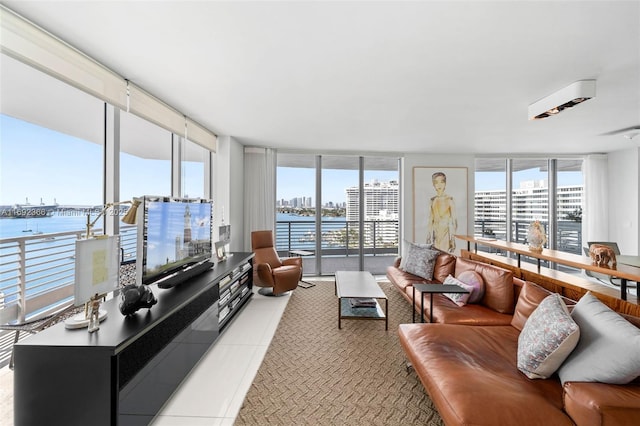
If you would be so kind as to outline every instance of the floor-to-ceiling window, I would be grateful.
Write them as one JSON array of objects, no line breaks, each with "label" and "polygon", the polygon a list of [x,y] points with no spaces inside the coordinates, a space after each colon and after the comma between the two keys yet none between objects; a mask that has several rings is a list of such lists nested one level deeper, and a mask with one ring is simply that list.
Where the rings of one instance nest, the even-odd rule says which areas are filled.
[{"label": "floor-to-ceiling window", "polygon": [[399,238],[400,192],[399,171],[399,162],[397,157],[363,157],[364,195],[364,228],[363,251],[364,270],[372,270],[379,271],[392,263],[394,259],[398,254]]},{"label": "floor-to-ceiling window", "polygon": [[399,182],[398,161],[397,157],[369,157],[278,153],[277,187],[276,202],[277,215],[276,246],[282,256],[293,250],[303,250],[309,254],[303,258],[305,274],[332,274],[337,270],[368,270],[374,273],[384,273],[386,267],[392,263],[398,252]]},{"label": "floor-to-ceiling window", "polygon": [[277,182],[276,199],[276,247],[281,255],[288,256],[291,250],[301,250],[309,255],[303,257],[303,268],[305,274],[317,274],[316,249],[316,217],[315,213],[316,187],[316,156],[309,154],[296,154],[278,153],[277,158],[278,163],[276,178]]},{"label": "floor-to-ceiling window", "polygon": [[581,253],[582,240],[581,227],[584,184],[582,172],[582,159],[566,158],[477,158],[476,162],[475,179],[475,235],[500,239],[523,243],[527,243],[527,230],[530,223],[535,220],[541,221],[547,236],[546,247],[577,254]]},{"label": "floor-to-ceiling window", "polygon": [[582,209],[584,190],[584,179],[582,171],[583,160],[569,159],[556,159],[557,181],[556,211],[557,223],[555,245],[557,250],[565,251],[576,254],[582,254]]},{"label": "floor-to-ceiling window", "polygon": [[[70,301],[73,296],[74,272],[73,248],[77,238],[86,228],[88,214],[92,219],[100,212],[104,197],[104,176],[105,104],[100,100],[1,53],[0,59],[0,173],[0,233],[2,262],[0,262],[0,309],[4,321],[25,319],[31,314],[36,315],[57,303]],[[103,232],[103,221],[98,221],[93,230],[97,235]],[[0,361],[6,359],[7,353],[0,350]]]},{"label": "floor-to-ceiling window", "polygon": [[322,274],[333,274],[337,270],[359,270],[360,224],[359,207],[360,199],[359,158],[354,156],[327,156],[321,156],[321,202],[322,208],[320,217],[321,223]]}]

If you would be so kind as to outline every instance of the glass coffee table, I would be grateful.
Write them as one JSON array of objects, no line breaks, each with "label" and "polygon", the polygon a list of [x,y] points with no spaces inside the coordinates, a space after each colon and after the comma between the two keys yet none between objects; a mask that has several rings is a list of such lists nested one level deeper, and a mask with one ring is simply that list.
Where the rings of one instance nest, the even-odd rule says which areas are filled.
[{"label": "glass coffee table", "polygon": [[[386,295],[375,280],[371,273],[366,271],[336,271],[335,276],[335,287],[338,298],[338,328],[341,329],[341,323],[343,319],[356,319],[385,320],[385,330],[388,330],[388,300]],[[384,311],[380,305],[381,300],[384,300]]]}]

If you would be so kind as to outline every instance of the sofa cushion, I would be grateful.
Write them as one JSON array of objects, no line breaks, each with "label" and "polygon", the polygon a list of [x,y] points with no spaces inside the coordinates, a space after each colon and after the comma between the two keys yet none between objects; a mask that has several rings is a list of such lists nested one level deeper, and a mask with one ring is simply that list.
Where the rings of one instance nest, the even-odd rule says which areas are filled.
[{"label": "sofa cushion", "polygon": [[577,425],[640,425],[640,382],[633,382],[627,385],[612,385],[600,383],[576,382],[568,382],[563,385],[565,411]]},{"label": "sofa cushion", "polygon": [[576,346],[580,335],[580,331],[576,323],[571,317],[565,304],[558,294],[549,294],[531,314],[525,324],[518,338],[518,354],[517,363],[518,369],[531,379],[546,379],[553,374]]},{"label": "sofa cushion", "polygon": [[404,271],[428,280],[433,279],[433,271],[435,266],[435,262],[440,252],[427,247],[422,247],[415,244],[410,244],[406,256],[406,261],[404,265]]},{"label": "sofa cushion", "polygon": [[[487,326],[510,325],[512,315],[499,313],[480,304],[467,304],[461,307],[442,294],[424,294],[424,314],[425,318],[430,318],[430,298],[433,298],[433,322],[450,324],[467,325]],[[413,287],[409,286],[405,288],[405,298],[411,302],[413,295]],[[416,304],[416,311],[420,313],[421,305],[421,298],[419,293],[415,294]]]},{"label": "sofa cushion", "polygon": [[[562,389],[557,379],[527,380],[516,368],[518,330],[509,325],[503,326],[482,327],[441,324],[400,324],[399,329],[400,342],[407,356],[445,423],[449,425],[572,425],[571,421],[562,410]],[[481,306],[468,305],[458,310]]]},{"label": "sofa cushion", "polygon": [[616,384],[624,384],[630,382],[640,375],[640,330],[626,320],[588,292],[578,301],[571,315],[580,328],[581,337],[577,346],[558,371],[559,376],[563,384],[567,382],[598,382]]},{"label": "sofa cushion", "polygon": [[520,330],[522,330],[527,320],[531,314],[545,298],[551,294],[549,291],[531,282],[526,281],[523,285],[515,307],[515,311],[511,323],[511,325]]},{"label": "sofa cushion", "polygon": [[444,280],[443,284],[454,285],[458,286],[467,291],[467,293],[443,293],[443,295],[450,299],[459,306],[463,306],[467,304],[467,302],[475,289],[471,286],[464,283],[451,275],[450,275]]},{"label": "sofa cushion", "polygon": [[469,298],[468,299],[467,303],[481,303],[482,299],[484,295],[484,281],[479,273],[472,271],[465,271],[461,273],[456,278],[460,281],[470,286],[474,289]]},{"label": "sofa cushion", "polygon": [[440,252],[440,255],[437,257],[432,279],[440,283],[441,283],[445,280],[448,275],[455,275],[456,256],[444,252]]},{"label": "sofa cushion", "polygon": [[478,272],[483,278],[485,285],[485,293],[481,303],[486,306],[500,313],[509,314],[513,314],[515,303],[514,299],[513,278],[513,273],[505,269],[471,260],[458,257],[456,261],[455,273],[454,276],[459,276],[462,272],[470,270]]}]

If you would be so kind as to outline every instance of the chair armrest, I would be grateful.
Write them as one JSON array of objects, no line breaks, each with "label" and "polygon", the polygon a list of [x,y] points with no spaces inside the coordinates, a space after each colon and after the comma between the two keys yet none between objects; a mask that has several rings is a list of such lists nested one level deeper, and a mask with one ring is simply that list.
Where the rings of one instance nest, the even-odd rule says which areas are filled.
[{"label": "chair armrest", "polygon": [[300,257],[292,257],[288,258],[282,258],[281,260],[284,266],[285,265],[289,265],[298,266],[302,268],[302,258]]},{"label": "chair armrest", "polygon": [[263,263],[255,265],[255,268],[257,272],[257,276],[260,281],[264,286],[268,286],[273,287],[274,283],[272,267],[267,263]]}]

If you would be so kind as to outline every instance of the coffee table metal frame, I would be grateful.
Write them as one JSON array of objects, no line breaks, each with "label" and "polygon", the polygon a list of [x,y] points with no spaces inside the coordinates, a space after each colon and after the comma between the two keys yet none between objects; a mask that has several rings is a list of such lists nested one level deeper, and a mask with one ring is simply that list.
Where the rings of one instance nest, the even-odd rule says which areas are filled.
[{"label": "coffee table metal frame", "polygon": [[414,308],[413,311],[413,322],[415,322],[415,295],[417,290],[421,295],[421,322],[424,322],[424,293],[430,293],[430,309],[429,313],[430,315],[429,322],[433,323],[433,293],[468,293],[468,291],[457,285],[443,284],[413,284],[413,291],[412,300]]},{"label": "coffee table metal frame", "polygon": [[[380,287],[371,273],[366,271],[336,271],[335,276],[335,291],[338,298],[338,328],[341,329],[341,325],[342,319],[358,319],[385,320],[385,330],[388,330],[388,300],[386,295]],[[371,298],[376,300],[375,307],[371,307],[355,308],[350,306],[349,298]],[[384,300],[385,307],[383,311],[380,305],[380,300]]]}]

